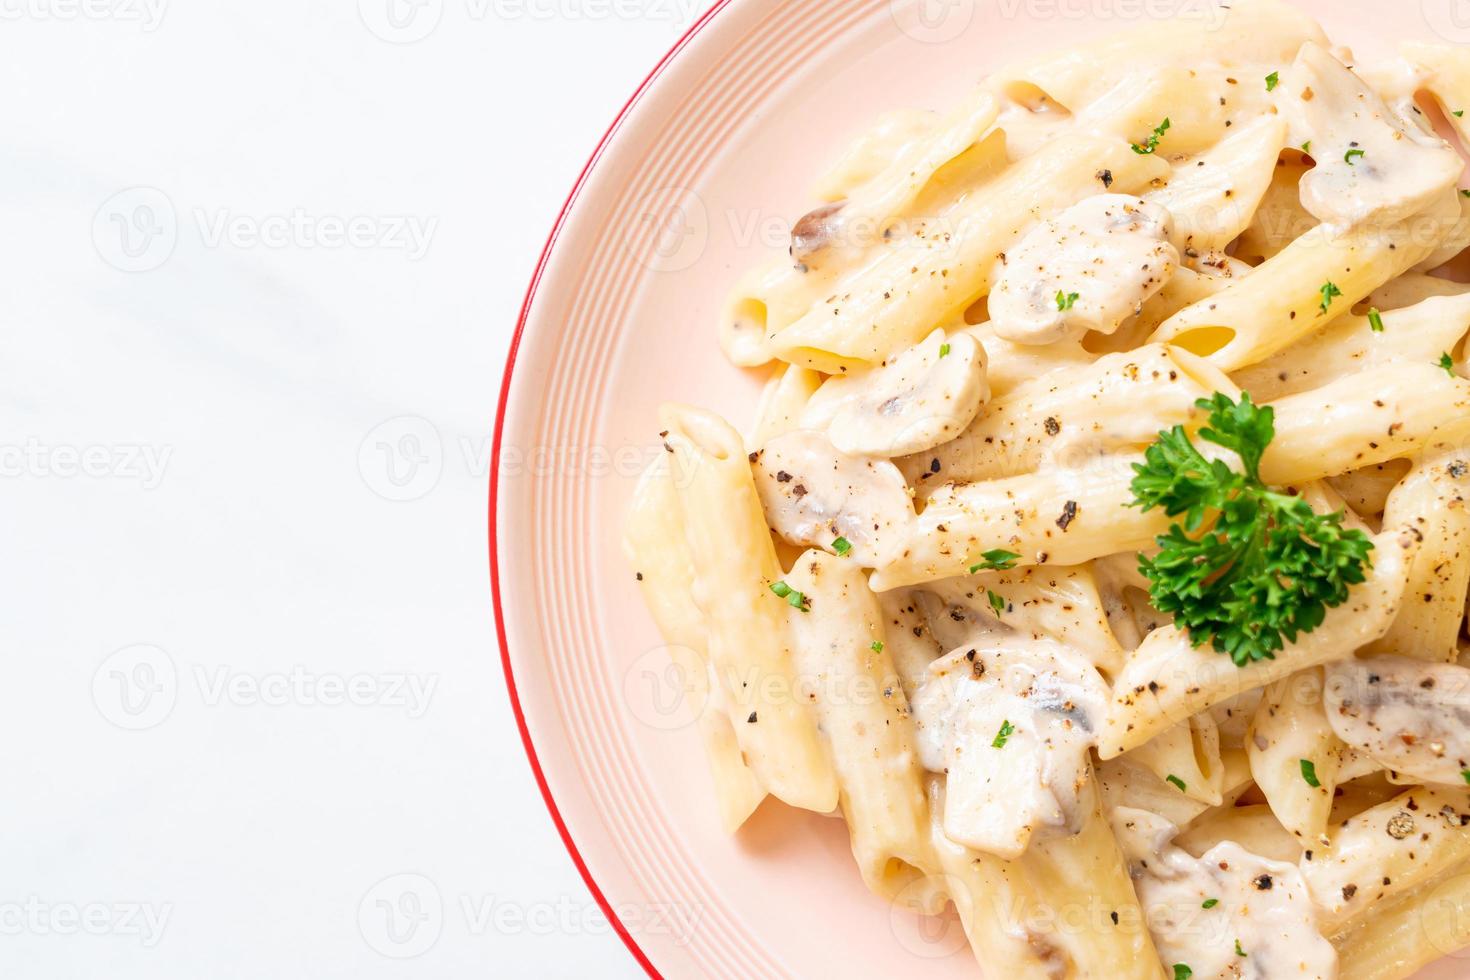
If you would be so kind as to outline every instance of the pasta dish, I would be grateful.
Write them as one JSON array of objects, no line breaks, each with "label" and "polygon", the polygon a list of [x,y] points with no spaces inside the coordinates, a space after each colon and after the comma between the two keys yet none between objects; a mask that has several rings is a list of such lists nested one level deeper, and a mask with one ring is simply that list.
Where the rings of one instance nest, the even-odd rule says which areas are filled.
[{"label": "pasta dish", "polygon": [[985,976],[1011,978],[1399,978],[1470,943],[1470,365],[1470,190],[1460,190],[1470,129],[1470,48],[1413,43],[1381,62],[1361,63],[1301,13],[1276,0],[1236,0],[1218,25],[1162,22],[994,73],[952,111],[891,113],[843,152],[791,229],[790,247],[736,283],[717,330],[727,360],[770,378],[742,428],[695,406],[665,404],[656,425],[663,451],[638,482],[624,548],[697,712],[720,820],[733,833],[765,799],[844,818],[861,878],[873,893],[918,915],[957,914]]}]

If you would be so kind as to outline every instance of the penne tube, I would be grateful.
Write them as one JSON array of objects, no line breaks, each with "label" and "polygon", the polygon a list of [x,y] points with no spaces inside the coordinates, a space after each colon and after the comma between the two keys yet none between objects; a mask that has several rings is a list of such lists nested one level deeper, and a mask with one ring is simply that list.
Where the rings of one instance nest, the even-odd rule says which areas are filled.
[{"label": "penne tube", "polygon": [[1396,529],[1374,537],[1373,567],[1366,581],[1350,589],[1347,602],[1327,611],[1323,624],[1286,645],[1272,660],[1255,661],[1240,668],[1209,644],[1194,646],[1188,634],[1173,625],[1155,630],[1128,658],[1114,685],[1114,695],[1098,744],[1099,757],[1107,760],[1140,746],[1166,729],[1241,692],[1277,681],[1295,672],[1352,655],[1354,650],[1384,634],[1402,602],[1409,564],[1420,543],[1408,529]]},{"label": "penne tube", "polygon": [[1413,527],[1425,542],[1409,568],[1408,599],[1386,634],[1368,646],[1366,653],[1395,655],[1451,663],[1458,657],[1458,644],[1470,583],[1470,420],[1462,418],[1444,427],[1434,438],[1411,471],[1389,496],[1385,511],[1385,525]]},{"label": "penne tube", "polygon": [[1233,391],[1232,382],[1209,362],[1176,348],[1153,344],[1132,351],[1107,355],[1088,365],[1061,369],[990,402],[961,436],[932,450],[903,459],[899,464],[911,484],[921,489],[932,482],[993,480],[1033,472],[1046,462],[1063,467],[1083,463],[1100,451],[1142,447],[1154,441],[1159,431],[1180,423],[1192,428],[1207,415],[1195,403],[1216,391]]},{"label": "penne tube", "polygon": [[[995,629],[1054,640],[1082,654],[1093,666],[1107,674],[1116,671],[1121,664],[1124,651],[1109,628],[1107,616],[1092,569],[1085,565],[1016,568],[1008,571],[983,571],[974,575],[926,583],[921,592],[930,594],[944,607],[928,630],[939,637],[942,648],[952,649],[968,641],[976,629]],[[944,626],[954,626],[953,643],[945,643]]]},{"label": "penne tube", "polygon": [[[1017,862],[1022,865],[1042,907],[1053,910],[1059,926],[1052,940],[1063,949],[1073,968],[1065,976],[1157,980],[1161,974],[1158,958],[1121,851],[1103,811],[1097,789],[1090,783],[1083,800],[1089,811],[1080,833],[1070,837],[1036,841]],[[1086,890],[1078,890],[1078,882],[1086,882]]]},{"label": "penne tube", "polygon": [[1267,859],[1293,864],[1298,862],[1302,854],[1302,845],[1282,826],[1269,806],[1258,804],[1214,808],[1199,818],[1175,838],[1175,843],[1197,858],[1224,841],[1233,841],[1252,853]]},{"label": "penne tube", "polygon": [[1303,42],[1329,43],[1318,25],[1307,15],[1286,4],[1256,0],[1236,1],[1227,8],[1194,8],[1177,10],[1176,16],[1154,20],[1142,28],[1111,34],[1059,54],[1048,54],[1000,71],[991,79],[998,87],[1025,81],[1044,90],[1051,98],[1074,112],[1111,90],[1131,73],[1173,64],[1192,67],[1208,61],[1226,67],[1245,64],[1282,64],[1290,61]]},{"label": "penne tube", "polygon": [[944,889],[953,902],[976,959],[983,969],[1024,980],[1054,980],[1063,964],[1060,952],[1045,935],[1018,923],[1018,915],[1031,902],[1029,885],[1023,868],[1016,862],[971,850],[950,840],[943,830],[944,777],[930,775],[928,784],[931,842],[942,872]]},{"label": "penne tube", "polygon": [[1470,904],[1470,868],[1462,866],[1453,870],[1445,879],[1376,906],[1373,913],[1354,928],[1340,932],[1332,939],[1340,954],[1341,967],[1338,980],[1401,980],[1417,973],[1420,968],[1442,957],[1455,954],[1470,945],[1470,918],[1464,911]]},{"label": "penne tube", "polygon": [[1040,218],[1104,189],[1103,172],[1115,193],[1141,189],[1167,169],[1155,156],[1134,154],[1125,141],[1078,134],[1056,139],[1022,165],[1015,165],[923,226],[917,235],[893,242],[880,259],[866,266],[855,278],[835,286],[829,302],[819,303],[790,326],[768,329],[767,343],[777,357],[831,374],[880,361],[897,351],[915,344],[937,324],[955,316],[988,292],[998,259]]},{"label": "penne tube", "polygon": [[1273,178],[1288,128],[1281,116],[1264,115],[1241,128],[1197,157],[1179,161],[1164,187],[1144,193],[1144,199],[1167,207],[1175,221],[1174,240],[1179,243],[1181,254],[1218,252],[1248,228]]},{"label": "penne tube", "polygon": [[1415,305],[1380,313],[1377,321],[1367,315],[1342,314],[1277,354],[1232,374],[1232,379],[1258,402],[1270,401],[1318,387],[1346,376],[1374,369],[1386,369],[1395,360],[1433,364],[1443,352],[1453,351],[1470,328],[1470,293],[1457,296],[1431,297]]},{"label": "penne tube", "polygon": [[1018,563],[1076,565],[1116,552],[1143,550],[1171,523],[1158,508],[1147,513],[1132,505],[1132,464],[1143,461],[1141,454],[1130,453],[1100,457],[1083,468],[1045,470],[1008,479],[944,486],[935,491],[917,520],[898,558],[875,571],[870,584],[878,591],[967,574],[985,551],[1004,550],[1019,554]]},{"label": "penne tube", "polygon": [[724,561],[694,563],[691,590],[705,623],[710,661],[723,692],[744,759],[769,793],[791,805],[828,814],[838,805],[837,779],[809,707],[799,702],[786,615],[791,606],[770,589],[782,577],[741,439],[730,426],[713,414],[677,405],[665,405],[659,413],[676,468],[683,476],[678,487],[690,555],[724,555]]},{"label": "penne tube", "polygon": [[1139,764],[1183,795],[1212,807],[1220,805],[1223,799],[1223,770],[1221,765],[1219,732],[1209,714],[1200,714],[1168,729],[1126,754],[1125,758]]},{"label": "penne tube", "polygon": [[685,701],[698,709],[697,723],[711,770],[719,812],[726,832],[734,833],[767,795],[758,778],[744,762],[730,717],[711,694],[706,627],[691,591],[696,568],[688,550],[682,510],[666,453],[655,459],[638,483],[624,533],[624,552],[631,566],[637,570],[642,594],[663,637],[683,684]]},{"label": "penne tube", "polygon": [[1470,803],[1464,791],[1416,787],[1345,821],[1330,832],[1330,842],[1304,854],[1300,866],[1328,932],[1349,930],[1374,915],[1377,906],[1417,887],[1470,860]]},{"label": "penne tube", "polygon": [[1346,747],[1333,731],[1323,710],[1322,671],[1310,668],[1268,686],[1248,730],[1245,745],[1254,778],[1283,828],[1300,839],[1305,848],[1326,842],[1326,831]]},{"label": "penne tube", "polygon": [[757,410],[756,422],[748,444],[753,450],[762,447],[770,440],[799,428],[798,420],[804,407],[822,383],[822,375],[808,369],[792,365],[780,364],[763,390]]},{"label": "penne tube", "polygon": [[1324,224],[1298,239],[1220,293],[1183,310],[1161,325],[1150,340],[1175,344],[1206,357],[1226,371],[1235,371],[1269,357],[1326,323],[1326,316],[1347,310],[1377,288],[1429,256],[1452,229],[1460,209],[1452,191],[1441,208],[1386,227],[1366,224],[1341,232]]},{"label": "penne tube", "polygon": [[884,618],[886,638],[884,642],[892,659],[906,698],[911,700],[916,689],[926,678],[929,665],[944,653],[940,643],[932,634],[911,593],[906,590],[894,590],[877,596]]},{"label": "penne tube", "polygon": [[1431,363],[1394,362],[1379,370],[1346,376],[1319,388],[1274,400],[1276,436],[1261,459],[1261,478],[1271,485],[1296,485],[1418,453],[1432,439],[1442,424],[1470,413],[1470,382]]},{"label": "penne tube", "polygon": [[832,757],[854,856],[866,884],[876,894],[893,899],[932,866],[927,809],[909,707],[885,641],[884,617],[860,567],[849,560],[811,549],[801,556],[784,581],[805,596],[810,611],[791,611],[794,660]]},{"label": "penne tube", "polygon": [[1250,225],[1242,232],[1233,250],[1235,256],[1257,265],[1275,256],[1293,242],[1313,231],[1320,222],[1301,205],[1299,182],[1302,176],[1311,168],[1305,161],[1288,154],[1278,158],[1272,179],[1253,215]]}]

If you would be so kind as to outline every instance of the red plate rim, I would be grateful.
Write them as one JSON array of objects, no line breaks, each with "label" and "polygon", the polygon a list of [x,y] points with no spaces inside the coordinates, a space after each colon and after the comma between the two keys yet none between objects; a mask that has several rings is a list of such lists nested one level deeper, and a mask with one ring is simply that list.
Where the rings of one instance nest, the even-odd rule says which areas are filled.
[{"label": "red plate rim", "polygon": [[488,533],[490,578],[496,629],[507,693],[526,756],[542,797],[558,833],[579,874],[621,940],[649,977],[664,980],[621,920],[591,874],[566,825],[546,779],[526,721],[514,677],[504,621],[498,564],[497,518],[501,447],[511,381],[519,348],[539,284],[568,213],[584,187],[591,172],[633,108],[691,39],[733,0],[720,0],[694,22],[654,67],[623,106],[594,149],[563,204],[544,245],[526,291],[508,352],[498,400],[493,434],[488,503]]}]

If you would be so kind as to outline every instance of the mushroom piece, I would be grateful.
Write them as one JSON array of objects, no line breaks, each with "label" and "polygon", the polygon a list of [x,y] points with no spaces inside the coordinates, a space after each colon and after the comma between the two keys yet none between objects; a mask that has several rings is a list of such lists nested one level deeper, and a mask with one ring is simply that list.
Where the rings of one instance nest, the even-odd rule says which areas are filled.
[{"label": "mushroom piece", "polygon": [[[902,474],[891,462],[840,453],[821,432],[799,430],[772,439],[755,457],[753,474],[768,525],[785,540],[796,546],[817,547],[850,558],[867,568],[886,564],[908,538],[916,514]],[[834,544],[844,538],[849,548]]]},{"label": "mushroom piece", "polygon": [[1328,665],[1323,697],[1328,720],[1337,737],[1388,769],[1425,782],[1464,787],[1470,770],[1470,669],[1453,664],[1422,661],[1401,657],[1385,656],[1344,661]]},{"label": "mushroom piece", "polygon": [[1281,108],[1290,125],[1292,146],[1311,141],[1310,154],[1317,164],[1300,179],[1301,205],[1315,217],[1341,230],[1372,220],[1390,223],[1418,214],[1452,192],[1464,163],[1452,147],[1432,132],[1390,108],[1363,80],[1319,45],[1306,43],[1283,78]]},{"label": "mushroom piece", "polygon": [[1180,828],[1154,812],[1120,805],[1110,813],[1114,831],[1126,861],[1158,953],[1163,963],[1188,963],[1195,978],[1288,978],[1327,980],[1338,976],[1338,956],[1333,944],[1322,935],[1323,915],[1315,906],[1304,874],[1297,865],[1268,859],[1226,839],[1196,858],[1173,842]]},{"label": "mushroom piece", "polygon": [[1144,303],[1161,289],[1177,270],[1180,254],[1171,242],[1172,218],[1166,208],[1129,195],[1106,194],[1089,197],[1035,227],[1002,260],[1003,266],[987,304],[996,335],[1019,344],[1041,345],[1079,338],[1090,330],[1112,335],[1124,320],[1139,313]]},{"label": "mushroom piece", "polygon": [[914,696],[912,709],[918,727],[920,764],[931,771],[948,773],[943,826],[950,840],[1011,860],[1023,854],[1032,840],[1078,833],[1085,817],[1080,796],[1092,773],[1089,749],[1106,710],[1107,689],[1099,674],[1081,654],[1053,641],[976,636],[974,646],[962,646],[932,664]]},{"label": "mushroom piece", "polygon": [[943,330],[935,330],[923,341],[872,370],[830,378],[813,396],[803,414],[803,424],[827,428],[832,444],[842,452],[886,458],[912,454],[932,448],[958,436],[971,423],[990,394],[986,378],[987,358],[983,347],[968,333],[946,339]]}]

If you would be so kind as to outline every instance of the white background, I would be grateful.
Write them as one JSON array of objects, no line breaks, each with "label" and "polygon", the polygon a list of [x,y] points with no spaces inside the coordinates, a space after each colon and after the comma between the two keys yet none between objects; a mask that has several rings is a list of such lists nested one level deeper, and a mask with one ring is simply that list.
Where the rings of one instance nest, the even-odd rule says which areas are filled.
[{"label": "white background", "polygon": [[0,977],[636,977],[642,974],[600,916],[555,835],[524,758],[504,692],[489,597],[486,514],[490,435],[502,365],[525,285],[562,200],[609,121],[706,0],[0,0],[0,606],[3,821],[0,836]]}]

